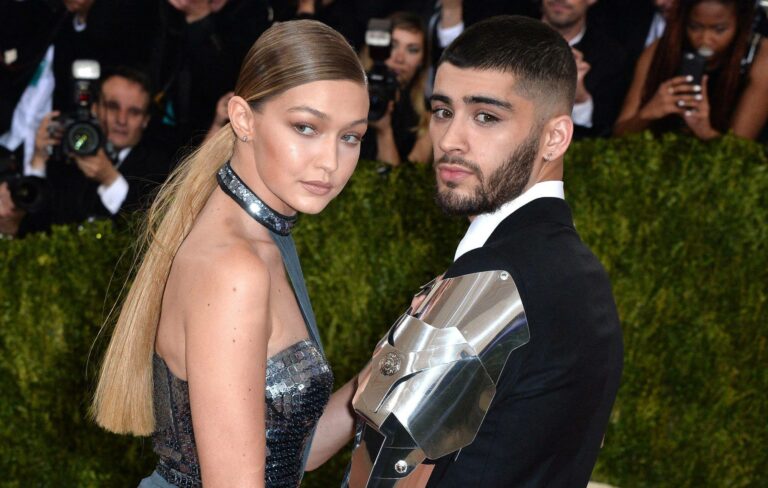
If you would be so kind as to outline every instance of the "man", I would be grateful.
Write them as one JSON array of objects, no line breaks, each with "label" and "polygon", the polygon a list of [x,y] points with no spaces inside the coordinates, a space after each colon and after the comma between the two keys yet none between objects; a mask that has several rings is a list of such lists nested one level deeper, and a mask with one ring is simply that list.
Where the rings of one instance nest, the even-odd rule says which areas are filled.
[{"label": "man", "polygon": [[472,223],[457,250],[454,263],[422,292],[377,347],[369,367],[361,373],[353,404],[361,422],[347,480],[350,488],[383,486],[474,487],[586,487],[598,454],[619,383],[623,351],[621,333],[607,275],[597,259],[579,239],[563,194],[563,158],[574,132],[571,117],[577,74],[571,49],[559,34],[535,19],[501,15],[473,25],[446,49],[439,63],[431,101],[433,114],[430,126],[437,180],[437,202],[449,214],[468,216]]},{"label": "man", "polygon": [[48,156],[52,149],[61,143],[61,126],[53,120],[61,114],[55,111],[45,116],[37,132],[30,173],[48,179],[50,190],[48,205],[35,214],[26,214],[15,207],[9,197],[5,184],[0,185],[0,211],[1,231],[12,234],[45,230],[52,224],[76,223],[91,218],[111,217],[122,211],[136,210],[146,205],[152,191],[168,174],[168,156],[141,139],[149,121],[150,87],[146,75],[129,68],[117,68],[103,78],[96,103],[92,107],[92,112],[98,120],[109,147],[101,146],[93,156],[66,155],[69,161],[54,160]]},{"label": "man", "polygon": [[594,136],[608,136],[618,115],[631,77],[632,67],[628,65],[626,54],[619,44],[605,33],[596,25],[587,26],[587,12],[598,0],[542,0],[542,21],[558,31],[572,48],[577,67],[577,84],[574,109],[572,115],[576,127],[575,138]]}]

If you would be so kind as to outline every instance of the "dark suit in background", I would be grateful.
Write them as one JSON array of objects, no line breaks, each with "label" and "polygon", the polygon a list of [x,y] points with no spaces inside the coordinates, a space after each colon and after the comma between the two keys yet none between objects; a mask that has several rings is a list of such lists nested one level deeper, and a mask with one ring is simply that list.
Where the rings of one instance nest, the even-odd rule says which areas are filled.
[{"label": "dark suit in background", "polygon": [[576,125],[574,135],[575,139],[586,137],[607,136],[611,134],[613,125],[619,113],[631,79],[632,68],[628,64],[628,59],[621,45],[597,26],[588,26],[582,39],[572,47],[583,53],[584,59],[591,67],[584,80],[585,87],[592,97],[594,108],[592,116],[592,128]]},{"label": "dark suit in background", "polygon": [[[21,223],[19,232],[20,236],[30,232],[46,231],[53,225],[79,223],[92,218],[109,218],[114,217],[103,204],[97,191],[99,183],[85,177],[76,164],[57,161],[48,161],[46,178],[50,192],[50,196],[45,207],[38,213],[26,215]],[[133,148],[118,169],[129,184],[128,193],[120,208],[119,214],[145,209],[151,204],[151,199],[158,187],[166,178],[169,172],[170,157],[165,152],[151,146],[144,141]]]},{"label": "dark suit in background", "polygon": [[437,460],[428,488],[469,487],[496,488],[555,487],[570,488],[586,486],[597,457],[619,384],[623,358],[622,334],[607,274],[596,258],[580,239],[573,226],[571,212],[565,201],[557,198],[540,198],[525,205],[501,222],[483,246],[460,257],[446,272],[446,277],[491,270],[506,270],[512,275],[521,295],[531,334],[530,342],[512,353],[504,369],[489,411],[474,442],[455,454]]}]

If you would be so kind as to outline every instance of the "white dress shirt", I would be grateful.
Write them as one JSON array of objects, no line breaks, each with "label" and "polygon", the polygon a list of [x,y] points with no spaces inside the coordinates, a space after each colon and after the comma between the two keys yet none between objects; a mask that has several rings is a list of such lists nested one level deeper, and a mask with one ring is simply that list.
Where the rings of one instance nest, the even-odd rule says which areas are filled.
[{"label": "white dress shirt", "polygon": [[[129,184],[122,174],[118,172],[118,177],[109,186],[101,185],[97,188],[97,192],[103,204],[113,215],[117,214],[126,198],[129,190]],[[118,154],[118,160],[115,165],[118,170],[131,151],[132,147],[128,147],[121,150]]]},{"label": "white dress shirt", "polygon": [[[584,102],[574,104],[572,111],[572,117],[574,124],[585,127],[590,128],[592,127],[592,119],[594,108],[593,100],[591,96],[588,100]],[[582,40],[586,32],[586,25],[583,30],[569,41],[569,46],[573,47]]]},{"label": "white dress shirt", "polygon": [[482,247],[493,232],[501,222],[518,209],[536,199],[550,197],[564,199],[564,185],[562,181],[545,181],[536,184],[516,198],[502,205],[497,211],[476,216],[472,221],[465,235],[460,242],[455,253],[454,261],[467,252]]}]

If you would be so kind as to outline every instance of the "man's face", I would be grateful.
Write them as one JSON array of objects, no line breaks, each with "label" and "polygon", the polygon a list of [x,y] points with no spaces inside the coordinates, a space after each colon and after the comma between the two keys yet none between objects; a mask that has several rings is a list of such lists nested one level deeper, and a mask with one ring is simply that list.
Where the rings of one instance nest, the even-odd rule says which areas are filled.
[{"label": "man's face", "polygon": [[109,141],[118,149],[135,146],[140,140],[149,118],[148,112],[149,102],[149,95],[140,84],[119,76],[114,76],[109,78],[102,84],[100,97],[98,102],[95,106],[96,115]]},{"label": "man's face", "polygon": [[586,17],[586,14],[589,7],[594,4],[596,0],[542,0],[542,15],[545,22],[557,29],[567,28],[576,24]]},{"label": "man's face", "polygon": [[528,187],[534,165],[540,158],[539,144],[541,125],[537,120],[534,102],[521,96],[515,89],[516,80],[513,74],[490,70],[462,69],[443,62],[437,71],[431,103],[430,135],[433,141],[438,203],[448,214],[472,216],[493,211],[518,196]]}]

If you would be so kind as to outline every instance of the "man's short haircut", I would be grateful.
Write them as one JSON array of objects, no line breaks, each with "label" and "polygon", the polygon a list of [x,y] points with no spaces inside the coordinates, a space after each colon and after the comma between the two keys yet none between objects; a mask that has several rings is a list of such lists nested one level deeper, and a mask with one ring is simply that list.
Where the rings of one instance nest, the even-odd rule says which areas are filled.
[{"label": "man's short haircut", "polygon": [[576,86],[576,67],[571,48],[559,33],[538,20],[526,17],[505,15],[489,18],[471,26],[446,48],[438,62],[438,68],[444,61],[463,69],[492,70],[511,73],[516,77],[515,90],[522,96],[534,102],[541,118],[562,114],[570,114],[573,106]]},{"label": "man's short haircut", "polygon": [[139,85],[143,91],[147,94],[148,104],[147,110],[151,102],[152,94],[152,85],[149,77],[145,72],[135,68],[127,66],[115,66],[106,70],[99,83],[98,90],[96,90],[97,97],[101,97],[101,90],[104,83],[111,78],[116,77],[124,78]]}]

